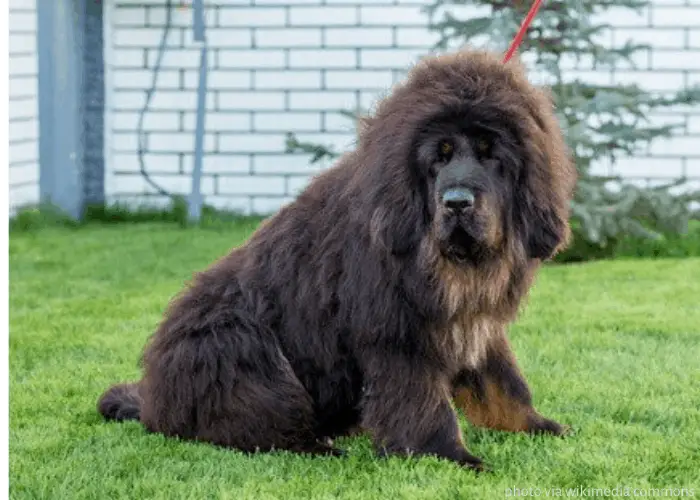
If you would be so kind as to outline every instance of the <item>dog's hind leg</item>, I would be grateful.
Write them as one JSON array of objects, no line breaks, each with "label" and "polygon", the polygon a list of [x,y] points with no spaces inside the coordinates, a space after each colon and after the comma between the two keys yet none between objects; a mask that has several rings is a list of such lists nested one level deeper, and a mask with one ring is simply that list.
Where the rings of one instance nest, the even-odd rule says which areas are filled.
[{"label": "dog's hind leg", "polygon": [[238,449],[247,452],[281,450],[319,454],[338,454],[334,449],[317,441],[314,433],[315,419],[312,399],[292,370],[290,364],[274,341],[251,328],[230,330],[208,328],[206,333],[182,335],[177,341],[156,339],[144,356],[145,375],[141,385],[141,422],[151,431]]},{"label": "dog's hind leg", "polygon": [[515,358],[505,337],[501,335],[494,340],[489,347],[486,358],[478,370],[464,370],[454,382],[453,392],[455,405],[460,408],[472,425],[500,430],[516,432],[543,433],[562,435],[566,433],[568,428],[539,414],[532,405],[530,389],[519,369]]}]

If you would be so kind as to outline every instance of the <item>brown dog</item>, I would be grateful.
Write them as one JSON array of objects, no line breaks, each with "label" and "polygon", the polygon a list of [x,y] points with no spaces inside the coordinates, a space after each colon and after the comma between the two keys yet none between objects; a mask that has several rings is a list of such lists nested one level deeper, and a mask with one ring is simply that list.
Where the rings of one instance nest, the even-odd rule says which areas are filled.
[{"label": "brown dog", "polygon": [[109,419],[139,419],[148,430],[248,451],[282,449],[315,453],[334,453],[326,438],[342,435],[358,424],[370,433],[380,453],[435,455],[478,469],[482,461],[469,453],[463,443],[453,403],[476,425],[512,431],[562,433],[563,427],[534,410],[528,387],[507,344],[506,327],[513,321],[542,261],[557,252],[568,240],[569,204],[577,177],[547,95],[529,83],[519,63],[502,64],[497,55],[464,50],[454,55],[424,58],[360,126],[357,148],[312,181],[299,197],[261,225],[249,241],[200,274],[173,303],[145,350],[143,380],[111,387],[101,398],[98,410]]}]

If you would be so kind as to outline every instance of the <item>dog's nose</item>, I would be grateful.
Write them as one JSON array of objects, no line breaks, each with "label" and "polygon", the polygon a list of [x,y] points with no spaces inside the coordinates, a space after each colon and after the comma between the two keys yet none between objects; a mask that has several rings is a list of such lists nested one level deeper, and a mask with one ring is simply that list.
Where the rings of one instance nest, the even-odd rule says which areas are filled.
[{"label": "dog's nose", "polygon": [[445,191],[442,196],[442,203],[446,208],[456,210],[463,210],[471,207],[474,203],[475,198],[473,192],[466,188],[458,187],[456,188],[452,188]]}]

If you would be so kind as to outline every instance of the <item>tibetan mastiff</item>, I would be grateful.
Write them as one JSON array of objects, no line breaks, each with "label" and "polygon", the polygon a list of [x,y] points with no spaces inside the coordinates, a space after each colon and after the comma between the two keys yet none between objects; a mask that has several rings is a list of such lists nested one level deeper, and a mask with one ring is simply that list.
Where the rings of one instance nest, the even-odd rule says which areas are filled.
[{"label": "tibetan mastiff", "polygon": [[562,425],[541,415],[532,405],[530,392],[505,335],[542,262],[566,245],[570,234],[568,222],[576,172],[554,112],[550,95],[530,83],[520,62],[503,63],[495,53],[464,50],[421,60],[359,126],[356,148],[314,179],[296,199],[262,224],[249,240],[199,274],[172,303],[144,351],[142,380],[113,386],[99,399],[98,411],[109,420],[139,420],[148,431],[250,452],[280,450],[317,454],[341,454],[331,439],[359,428],[370,435],[379,455],[434,455],[477,470],[483,462],[469,452],[462,438],[455,409],[460,409],[474,425],[510,431],[564,433]]}]

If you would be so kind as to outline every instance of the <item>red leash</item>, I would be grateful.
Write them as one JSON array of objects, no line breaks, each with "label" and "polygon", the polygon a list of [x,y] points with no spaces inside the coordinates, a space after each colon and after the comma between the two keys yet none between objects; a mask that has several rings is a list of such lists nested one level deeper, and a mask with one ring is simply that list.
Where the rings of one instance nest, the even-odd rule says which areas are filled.
[{"label": "red leash", "polygon": [[507,63],[511,58],[521,43],[526,31],[537,13],[542,3],[542,0],[535,0],[520,28],[513,40],[504,57],[503,64]]}]

